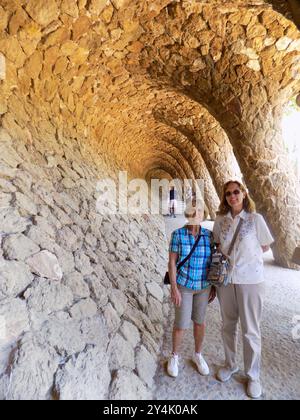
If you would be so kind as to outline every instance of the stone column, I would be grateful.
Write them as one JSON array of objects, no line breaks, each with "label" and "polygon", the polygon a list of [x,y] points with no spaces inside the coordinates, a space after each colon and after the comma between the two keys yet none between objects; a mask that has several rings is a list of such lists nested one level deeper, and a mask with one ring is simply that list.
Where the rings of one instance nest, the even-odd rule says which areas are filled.
[{"label": "stone column", "polygon": [[195,166],[195,170],[196,178],[204,181],[204,199],[209,211],[211,218],[215,220],[219,205],[220,201],[211,177],[209,172],[201,155],[199,154],[197,157],[197,162],[194,162]]},{"label": "stone column", "polygon": [[241,179],[242,175],[233,152],[232,147],[224,130],[223,130],[216,121],[214,124],[203,126],[203,129],[195,131],[194,136],[204,161],[210,174],[220,198],[222,197],[223,189],[224,184],[230,180],[235,179]]},{"label": "stone column", "polygon": [[248,187],[257,205],[257,209],[266,219],[276,240],[273,249],[275,260],[281,266],[289,268],[300,268],[291,263],[292,257],[296,247],[300,245],[300,186],[289,159],[283,139],[280,127],[281,116],[276,116],[276,123],[272,117],[274,112],[270,111],[269,115],[264,115],[250,123],[246,123],[232,131],[231,139],[236,155]]}]

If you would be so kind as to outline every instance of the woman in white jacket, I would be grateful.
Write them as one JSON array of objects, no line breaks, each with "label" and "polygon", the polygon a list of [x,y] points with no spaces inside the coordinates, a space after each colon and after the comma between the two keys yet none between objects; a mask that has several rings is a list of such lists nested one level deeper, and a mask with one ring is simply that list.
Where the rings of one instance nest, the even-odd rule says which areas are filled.
[{"label": "woman in white jacket", "polygon": [[221,287],[218,291],[218,297],[220,302],[223,325],[222,335],[224,343],[226,366],[220,369],[217,376],[220,381],[227,382],[238,370],[236,359],[239,319],[241,323],[243,338],[245,372],[248,378],[247,394],[251,398],[260,398],[262,393],[260,378],[261,352],[261,334],[260,327],[262,315],[265,290],[263,253],[268,251],[274,241],[269,229],[263,217],[256,213],[255,205],[244,186],[239,181],[230,181],[224,185],[223,195],[217,219],[214,228],[214,239],[223,254],[227,255],[231,243],[235,232],[241,220],[244,220],[232,253],[229,257],[231,265],[230,284],[226,287]]}]

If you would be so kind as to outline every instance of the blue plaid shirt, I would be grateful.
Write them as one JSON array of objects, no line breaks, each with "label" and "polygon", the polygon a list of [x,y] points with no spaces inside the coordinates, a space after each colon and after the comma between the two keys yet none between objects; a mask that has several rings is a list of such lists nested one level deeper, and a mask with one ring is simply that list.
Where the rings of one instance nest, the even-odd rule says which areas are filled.
[{"label": "blue plaid shirt", "polygon": [[[192,256],[181,269],[177,276],[177,283],[182,286],[197,291],[206,289],[211,286],[207,281],[208,271],[210,267],[214,241],[213,240],[213,233],[205,228],[201,228],[201,234],[202,236]],[[180,254],[177,262],[177,266],[188,256],[194,245],[196,240],[195,238],[186,226],[173,232],[170,245],[170,252]]]}]

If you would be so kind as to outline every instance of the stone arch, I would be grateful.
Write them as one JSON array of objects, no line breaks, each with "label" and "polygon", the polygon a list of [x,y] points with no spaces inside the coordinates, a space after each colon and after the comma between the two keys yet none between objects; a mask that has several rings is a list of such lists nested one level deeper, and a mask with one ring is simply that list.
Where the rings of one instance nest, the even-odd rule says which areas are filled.
[{"label": "stone arch", "polygon": [[[197,172],[200,175],[195,178],[205,179],[205,190],[207,197],[207,204],[213,217],[215,216],[218,205],[218,199],[207,169],[202,168],[204,163],[202,158],[196,148],[183,136],[178,135],[178,131],[169,127],[164,124],[159,124],[153,117],[151,110],[155,108],[157,102],[163,102],[168,97],[176,99],[178,95],[175,94],[171,91],[162,91],[158,89],[154,89],[155,97],[151,98],[147,103],[148,110],[146,115],[139,115],[137,122],[138,108],[134,114],[133,110],[136,105],[143,101],[143,95],[139,94],[135,94],[135,104],[131,103],[131,116],[129,115],[125,125],[120,125],[119,130],[123,133],[113,142],[114,152],[115,154],[117,149],[121,154],[124,153],[122,157],[123,166],[130,156],[132,161],[136,155],[142,158],[138,160],[143,161],[142,157],[146,149],[145,146],[152,148],[154,154],[158,139],[163,135],[165,140],[172,137],[172,144],[184,154],[187,162],[193,160],[192,167],[198,167]],[[114,131],[114,124],[116,117],[111,116],[112,124],[107,127],[110,134]],[[126,148],[123,147],[123,141],[124,137],[127,139]],[[143,134],[143,127],[147,126],[147,135]],[[141,128],[137,133],[136,126],[141,123]],[[107,151],[111,156],[114,153],[108,152],[109,148]],[[134,169],[136,174],[138,169]],[[180,97],[181,101],[185,98]],[[189,155],[185,152],[189,151]]]},{"label": "stone arch", "polygon": [[151,182],[151,179],[161,179],[159,180],[165,179],[169,181],[170,181],[175,178],[173,178],[170,173],[169,173],[165,170],[162,169],[158,167],[156,168],[150,169],[146,175],[145,174],[145,179],[149,182]]},{"label": "stone arch", "polygon": [[177,179],[178,177],[178,175],[172,166],[170,166],[166,161],[165,163],[157,162],[156,164],[154,163],[152,164],[152,168],[150,168],[146,174],[145,179],[149,181],[148,182],[150,181],[149,177],[153,172],[154,171],[162,171],[163,173],[167,173],[171,179]]},{"label": "stone arch", "polygon": [[150,170],[152,166],[155,165],[155,166],[160,165],[164,168],[164,161],[169,165],[167,166],[172,167],[175,172],[176,176],[175,178],[184,179],[188,176],[187,175],[183,169],[178,165],[177,161],[173,158],[168,157],[163,154],[159,153],[155,156],[151,156],[151,160],[148,160],[148,167]]},{"label": "stone arch", "polygon": [[[135,99],[137,90],[144,93],[147,105],[151,96],[155,101],[154,85],[159,91],[164,85],[181,92],[204,105],[219,122],[228,134],[248,186],[256,201],[260,210],[267,218],[277,238],[275,249],[276,260],[287,266],[298,236],[289,226],[297,225],[298,192],[294,175],[286,172],[286,158],[278,124],[283,102],[299,89],[299,34],[291,22],[264,3],[248,5],[243,2],[228,9],[228,5],[215,1],[207,4],[194,1],[178,3],[166,2],[151,2],[151,7],[141,7],[138,17],[135,12],[136,2],[121,13],[108,4],[100,11],[90,4],[88,12],[84,4],[75,7],[71,17],[65,10],[60,11],[55,2],[43,10],[34,10],[29,2],[25,11],[18,4],[4,3],[0,52],[6,59],[6,79],[1,85],[1,101],[0,108],[3,126],[10,132],[18,132],[19,137],[30,143],[33,131],[37,137],[46,135],[45,129],[35,130],[30,121],[52,121],[51,125],[73,139],[84,138],[104,155],[108,147],[96,133],[99,126],[104,132],[112,105],[124,114],[129,108],[121,99],[124,94]],[[286,196],[280,185],[286,185],[293,198]],[[110,39],[108,27],[114,33]],[[281,160],[275,159],[279,152]],[[272,181],[267,175],[272,172]],[[61,13],[62,19],[55,21]],[[122,54],[126,45],[129,49]]]},{"label": "stone arch", "polygon": [[[189,172],[189,178],[203,179],[205,184],[205,192],[207,204],[211,215],[214,219],[219,204],[219,200],[209,173],[201,155],[195,146],[188,138],[181,134],[174,128],[159,123],[153,118],[151,110],[155,107],[155,101],[149,105],[150,113],[148,117],[143,117],[143,122],[147,127],[148,136],[144,140],[142,135],[133,134],[131,131],[126,137],[128,138],[127,145],[131,158],[134,156],[139,156],[139,162],[145,162],[146,158],[143,158],[145,151],[149,149],[149,153],[155,155],[157,146],[161,140],[166,144],[170,145],[170,144],[184,156],[185,164],[180,157],[178,161],[182,161],[182,165],[188,165],[192,168],[193,174]],[[162,96],[160,91],[159,101]],[[132,166],[130,170],[134,170]]]},{"label": "stone arch", "polygon": [[219,199],[216,190],[209,172],[203,159],[201,155],[194,145],[190,143],[186,137],[177,135],[174,137],[170,136],[164,141],[169,142],[171,141],[173,145],[179,149],[182,154],[190,163],[193,169],[194,173],[194,178],[199,180],[203,180],[204,184],[204,198],[212,219],[215,219],[216,215],[219,205]]},{"label": "stone arch", "polygon": [[193,164],[194,163],[190,162],[184,150],[177,145],[176,142],[169,140],[169,137],[163,137],[157,133],[154,139],[152,145],[150,142],[148,145],[143,143],[135,145],[134,150],[132,145],[132,151],[135,155],[139,156],[139,161],[143,162],[142,163],[143,169],[142,175],[144,176],[148,169],[147,166],[150,158],[165,154],[167,160],[168,156],[169,157],[180,166],[181,170],[185,173],[185,177],[181,179],[195,179],[195,174]]},{"label": "stone arch", "polygon": [[[274,252],[276,261],[284,266],[295,267],[290,262],[300,234],[294,227],[299,225],[299,189],[294,173],[286,169],[287,157],[279,129],[280,114],[285,101],[299,88],[299,34],[295,26],[279,14],[262,4],[248,9],[242,5],[232,9],[226,14],[226,7],[216,3],[205,4],[193,2],[172,4],[146,24],[154,37],[146,42],[147,34],[142,38],[146,45],[141,57],[141,63],[153,78],[179,90],[206,107],[219,122],[228,135],[247,184],[257,204],[258,208],[266,217],[276,237]],[[166,26],[162,26],[163,15],[167,12],[169,19]]]},{"label": "stone arch", "polygon": [[190,139],[200,152],[210,173],[220,197],[222,194],[224,183],[232,179],[242,179],[241,173],[233,153],[232,147],[225,133],[217,121],[213,119],[206,110],[186,101],[184,103],[166,104],[164,108],[160,105],[155,109],[154,114],[157,119],[175,128]]}]

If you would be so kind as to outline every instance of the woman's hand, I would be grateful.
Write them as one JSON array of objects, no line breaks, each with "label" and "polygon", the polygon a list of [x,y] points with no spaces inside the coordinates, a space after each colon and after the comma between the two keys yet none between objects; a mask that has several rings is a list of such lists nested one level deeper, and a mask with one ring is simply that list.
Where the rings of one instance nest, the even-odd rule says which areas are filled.
[{"label": "woman's hand", "polygon": [[270,250],[270,246],[262,246],[262,249],[264,253],[268,252]]},{"label": "woman's hand", "polygon": [[182,299],[181,293],[177,286],[177,285],[171,287],[171,298],[173,303],[178,307],[182,306],[181,305]]},{"label": "woman's hand", "polygon": [[209,304],[213,303],[216,297],[217,293],[216,288],[213,286],[212,285],[211,291],[209,296],[209,300],[208,302]]}]

